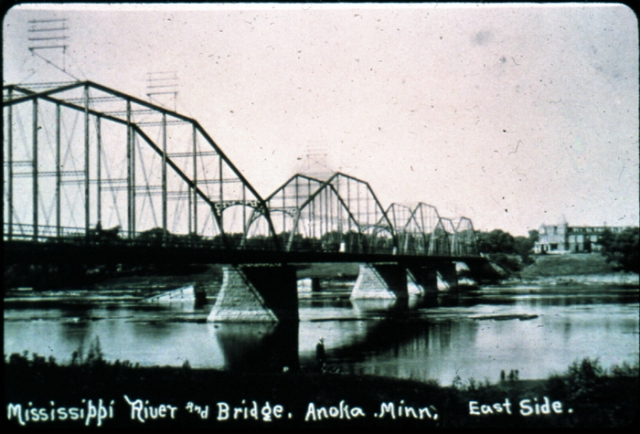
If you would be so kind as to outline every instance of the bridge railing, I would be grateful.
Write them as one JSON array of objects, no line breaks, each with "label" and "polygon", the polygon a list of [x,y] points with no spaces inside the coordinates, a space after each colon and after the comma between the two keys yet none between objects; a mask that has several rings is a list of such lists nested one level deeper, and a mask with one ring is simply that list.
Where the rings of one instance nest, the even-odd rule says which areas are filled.
[{"label": "bridge railing", "polygon": [[3,241],[9,241],[13,240],[45,242],[55,239],[71,239],[85,235],[85,229],[76,227],[61,227],[45,225],[38,225],[37,229],[31,224],[13,223],[11,226],[4,222],[3,229]]},{"label": "bridge railing", "polygon": [[[272,246],[270,239],[251,239],[246,241],[242,248],[229,248],[221,237],[205,237],[195,234],[174,234],[166,232],[159,228],[135,233],[130,237],[128,233],[117,227],[107,229],[95,228],[86,233],[84,228],[74,227],[39,226],[35,236],[33,225],[23,224],[13,224],[10,233],[5,222],[3,237],[4,241],[23,241],[47,244],[56,244],[115,247],[151,247],[166,248],[187,247],[191,249],[211,250],[270,251]],[[346,234],[325,234],[322,239],[298,236],[294,237],[291,252],[308,252],[385,255],[436,256],[476,256],[475,240],[471,240],[461,236],[453,249],[448,243],[449,235],[443,230],[435,232],[427,243],[419,243],[423,248],[414,248],[413,242],[403,243],[411,247],[399,251],[394,247],[392,238],[375,238],[375,245],[369,245],[370,238],[356,232]],[[438,236],[445,238],[445,244],[434,241]],[[288,238],[289,233],[280,234],[283,240]],[[239,233],[230,235],[241,238],[243,234]]]},{"label": "bridge railing", "polygon": [[[172,234],[157,228],[147,231],[137,232],[130,235],[128,231],[121,231],[117,228],[105,229],[91,229],[87,234],[84,228],[72,227],[39,226],[35,232],[32,224],[13,224],[10,232],[5,222],[3,236],[3,241],[26,241],[30,242],[103,246],[136,246],[169,247],[183,247],[224,250],[229,248],[221,236],[211,237],[205,237],[195,234]],[[270,239],[251,239],[246,242],[241,250],[272,250],[272,244]],[[240,238],[243,234],[231,234],[231,236]]]}]

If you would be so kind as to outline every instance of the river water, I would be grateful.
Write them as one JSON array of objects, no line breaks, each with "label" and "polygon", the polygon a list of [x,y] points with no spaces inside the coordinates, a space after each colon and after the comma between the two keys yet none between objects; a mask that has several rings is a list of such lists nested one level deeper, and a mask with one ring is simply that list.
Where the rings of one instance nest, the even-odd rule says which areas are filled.
[{"label": "river water", "polygon": [[309,370],[316,368],[316,343],[323,336],[328,370],[422,380],[434,379],[443,384],[451,384],[454,378],[498,381],[501,371],[518,370],[520,379],[536,379],[562,372],[573,362],[586,357],[597,358],[605,368],[624,362],[634,364],[639,362],[639,289],[603,287],[523,286],[519,287],[492,287],[456,295],[444,295],[393,302],[374,300],[350,301],[348,289],[338,287],[316,293],[300,293],[300,323],[273,326],[262,324],[210,324],[205,320],[215,300],[211,299],[204,306],[196,307],[189,303],[149,304],[121,292],[103,293],[76,291],[38,296],[4,298],[4,354],[27,351],[68,363],[73,352],[79,350],[85,354],[97,339],[107,360],[127,360],[144,366],[157,365],[182,366],[187,360],[192,368],[214,368],[245,371],[282,370],[284,366]]}]

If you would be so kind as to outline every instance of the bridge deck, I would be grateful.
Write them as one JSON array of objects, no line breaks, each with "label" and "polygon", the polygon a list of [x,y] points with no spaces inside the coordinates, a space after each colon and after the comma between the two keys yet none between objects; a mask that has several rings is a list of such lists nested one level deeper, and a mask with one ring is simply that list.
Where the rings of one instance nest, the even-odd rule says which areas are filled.
[{"label": "bridge deck", "polygon": [[189,264],[284,264],[334,262],[371,263],[396,263],[421,265],[435,263],[458,261],[467,263],[468,265],[485,263],[486,259],[479,256],[422,256],[356,253],[298,251],[294,252],[261,250],[237,250],[215,249],[210,247],[145,245],[102,245],[58,243],[40,243],[25,241],[4,241],[3,248],[5,261],[11,263],[27,263],[31,264],[44,263],[74,263],[95,264],[120,263],[137,264],[160,263]]}]

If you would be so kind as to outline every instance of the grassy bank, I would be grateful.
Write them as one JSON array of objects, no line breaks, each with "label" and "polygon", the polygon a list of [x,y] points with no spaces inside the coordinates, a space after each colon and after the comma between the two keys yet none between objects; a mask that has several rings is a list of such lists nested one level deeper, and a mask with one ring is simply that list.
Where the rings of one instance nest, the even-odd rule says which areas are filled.
[{"label": "grassy bank", "polygon": [[[420,427],[514,427],[621,426],[630,424],[638,413],[638,367],[623,366],[606,373],[594,360],[577,361],[562,375],[539,381],[519,381],[513,371],[497,384],[458,380],[453,387],[442,387],[435,382],[425,383],[376,377],[314,372],[286,372],[263,374],[190,369],[188,364],[180,368],[159,367],[143,368],[124,362],[107,363],[97,356],[70,366],[62,366],[41,357],[15,354],[5,358],[5,398],[9,407],[9,421],[12,425],[77,427],[86,426],[123,426],[168,427],[180,426],[251,427],[385,426]],[[71,408],[76,408],[77,420],[71,420]]]},{"label": "grassy bank", "polygon": [[585,284],[638,285],[639,278],[637,274],[619,271],[601,255],[597,253],[586,254],[540,255],[535,257],[535,262],[527,266],[519,273],[518,277],[523,280],[532,281]]},{"label": "grassy bank", "polygon": [[522,278],[549,277],[567,275],[587,275],[606,274],[617,273],[612,264],[606,262],[605,258],[596,252],[591,254],[542,255],[536,256],[534,263],[524,268],[521,273]]}]

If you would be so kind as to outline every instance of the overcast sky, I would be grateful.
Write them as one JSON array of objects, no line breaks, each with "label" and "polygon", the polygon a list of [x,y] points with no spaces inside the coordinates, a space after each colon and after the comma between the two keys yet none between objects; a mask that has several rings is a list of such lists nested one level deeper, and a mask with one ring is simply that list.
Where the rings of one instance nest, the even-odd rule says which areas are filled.
[{"label": "overcast sky", "polygon": [[442,216],[464,215],[472,219],[477,230],[504,229],[518,236],[564,217],[571,225],[637,225],[639,204],[638,22],[633,10],[621,5],[456,5],[444,4],[406,5],[195,5],[93,6],[21,5],[8,11],[3,22],[4,83],[48,81],[56,74],[28,51],[28,20],[67,18],[68,49],[64,67],[76,78],[91,80],[145,99],[147,72],[176,71],[179,79],[178,111],[197,119],[264,198],[300,168],[308,147],[323,149],[328,155],[327,166],[368,181],[385,208],[391,203],[424,201],[437,207]]}]

